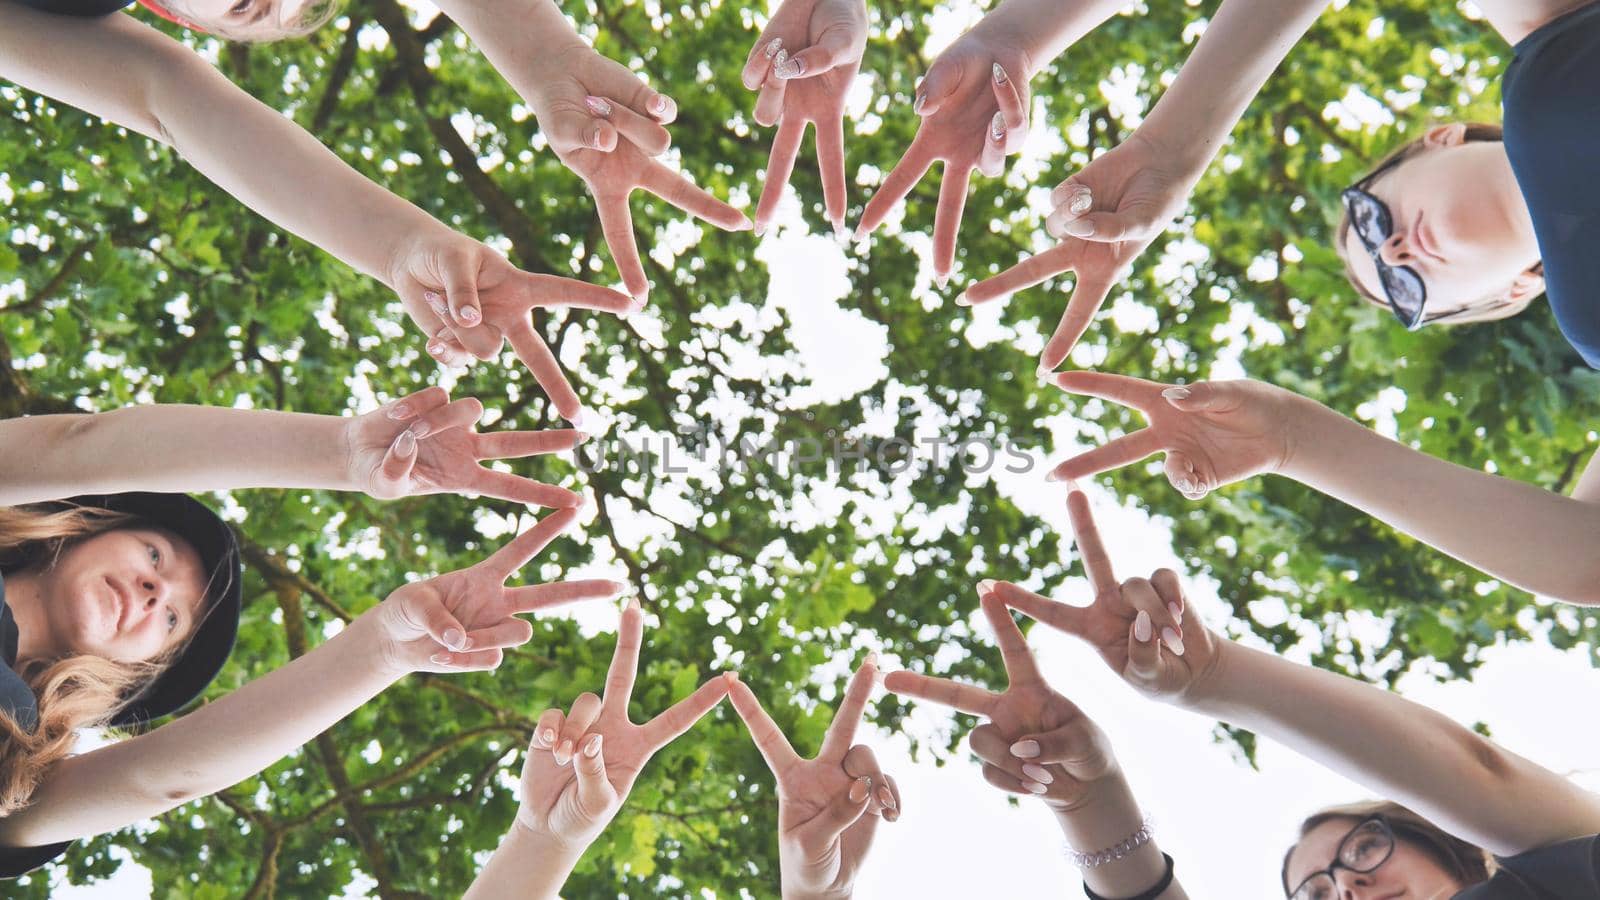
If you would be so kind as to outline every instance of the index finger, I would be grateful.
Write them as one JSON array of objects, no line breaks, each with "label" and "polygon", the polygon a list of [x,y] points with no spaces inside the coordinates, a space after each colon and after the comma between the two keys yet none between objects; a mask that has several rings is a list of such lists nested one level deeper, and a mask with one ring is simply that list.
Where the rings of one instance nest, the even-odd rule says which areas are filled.
[{"label": "index finger", "polygon": [[832,721],[825,735],[817,759],[842,759],[853,743],[856,732],[872,693],[878,669],[876,655],[872,654],[853,675]]},{"label": "index finger", "polygon": [[748,686],[736,679],[729,685],[728,696],[736,712],[745,723],[758,749],[772,772],[779,778],[800,760],[780,728],[770,717]]},{"label": "index finger", "polygon": [[1011,685],[1032,684],[1043,680],[1027,642],[1005,604],[1000,601],[992,590],[980,596],[980,606],[995,632],[996,638]]},{"label": "index finger", "polygon": [[612,289],[575,279],[542,274],[525,273],[525,287],[534,298],[529,305],[546,307],[565,306],[597,310],[621,314],[632,311],[635,304],[634,299]]},{"label": "index finger", "polygon": [[1081,243],[1074,239],[1036,255],[1024,259],[1002,272],[971,285],[965,292],[966,301],[970,304],[982,303],[1005,297],[1040,283],[1056,275],[1074,268]]},{"label": "index finger", "polygon": [[970,179],[971,165],[946,159],[944,163],[933,231],[933,266],[936,278],[941,279],[947,278],[952,267],[963,212]]},{"label": "index finger", "polygon": [[581,413],[582,407],[575,391],[564,375],[556,358],[544,340],[533,328],[525,316],[523,321],[511,330],[508,336],[514,353],[530,372],[562,417],[571,421]]},{"label": "index finger", "polygon": [[607,704],[620,703],[620,708],[626,713],[635,682],[643,632],[643,613],[636,599],[631,599],[624,610],[619,623],[617,643],[605,682],[604,699]]},{"label": "index finger", "polygon": [[640,186],[681,210],[727,231],[749,230],[753,225],[741,212],[692,183],[683,174],[670,170],[658,162],[648,161],[640,180]]},{"label": "index finger", "polygon": [[502,581],[508,579],[538,553],[544,549],[558,534],[576,521],[577,513],[576,509],[564,509],[546,516],[534,526],[505,545],[481,564],[501,577]]},{"label": "index finger", "polygon": [[902,158],[884,179],[878,190],[868,201],[864,208],[855,235],[858,240],[873,231],[887,218],[889,213],[916,185],[932,165],[933,157],[915,138]]},{"label": "index finger", "polygon": [[643,737],[652,748],[659,749],[688,730],[720,702],[730,691],[726,676],[719,675],[704,683],[694,692],[642,726]]},{"label": "index finger", "polygon": [[595,191],[594,196],[603,236],[620,276],[630,295],[637,301],[648,296],[649,284],[637,247],[629,201],[629,192],[616,193]]},{"label": "index finger", "polygon": [[1167,386],[1158,383],[1128,376],[1096,371],[1070,371],[1053,376],[1050,381],[1056,386],[1070,393],[1098,398],[1141,411],[1148,416],[1151,409],[1157,409],[1166,403],[1161,393]]},{"label": "index finger", "polygon": [[1117,589],[1118,583],[1111,561],[1103,543],[1086,496],[1083,492],[1075,490],[1069,493],[1067,505],[1070,519],[1081,559],[1096,596]]},{"label": "index finger", "polygon": [[999,695],[984,689],[943,678],[923,675],[906,671],[897,671],[886,675],[885,686],[889,691],[941,704],[974,715],[984,716],[989,714],[998,699]]},{"label": "index finger", "polygon": [[1108,295],[1116,276],[1097,271],[1085,271],[1089,267],[1079,266],[1075,270],[1077,278],[1063,315],[1041,354],[1041,361],[1047,368],[1055,368],[1064,360],[1085,332]]}]

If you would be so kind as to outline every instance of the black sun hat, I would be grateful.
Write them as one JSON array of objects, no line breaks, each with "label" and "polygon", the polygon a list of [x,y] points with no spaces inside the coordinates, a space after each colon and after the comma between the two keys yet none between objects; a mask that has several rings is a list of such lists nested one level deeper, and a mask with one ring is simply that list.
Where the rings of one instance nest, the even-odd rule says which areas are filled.
[{"label": "black sun hat", "polygon": [[240,613],[242,569],[238,544],[230,527],[213,511],[188,495],[138,492],[103,495],[82,495],[65,500],[66,504],[103,509],[133,517],[139,521],[177,534],[197,550],[208,582],[207,603],[200,624],[175,662],[112,719],[112,724],[123,727],[143,724],[179,710],[201,693],[221,669],[234,647]]}]

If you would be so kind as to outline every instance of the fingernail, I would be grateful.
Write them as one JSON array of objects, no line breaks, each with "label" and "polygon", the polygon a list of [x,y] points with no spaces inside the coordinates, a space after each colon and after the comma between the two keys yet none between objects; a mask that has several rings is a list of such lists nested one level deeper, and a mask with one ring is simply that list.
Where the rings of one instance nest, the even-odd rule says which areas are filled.
[{"label": "fingernail", "polygon": [[589,111],[595,115],[602,117],[608,117],[612,114],[613,108],[611,103],[603,98],[592,96],[586,96],[584,102]]},{"label": "fingernail", "polygon": [[1085,237],[1094,235],[1094,227],[1092,223],[1079,219],[1074,219],[1066,222],[1061,226],[1063,231],[1072,236],[1079,237]]},{"label": "fingernail", "polygon": [[723,673],[722,678],[730,687],[739,681],[737,671],[731,670]]},{"label": "fingernail", "polygon": [[1195,492],[1195,488],[1193,482],[1189,479],[1185,477],[1179,477],[1174,483],[1175,487],[1181,492],[1186,494]]},{"label": "fingernail", "polygon": [[863,666],[877,668],[879,660],[878,654],[875,651],[868,654],[863,661]]},{"label": "fingernail", "polygon": [[858,803],[866,799],[871,788],[871,781],[869,777],[863,776],[854,781],[849,791],[848,795],[851,802]]},{"label": "fingernail", "polygon": [[992,579],[984,579],[979,582],[977,586],[980,596],[992,593],[995,589],[997,582]]},{"label": "fingernail", "polygon": [[411,456],[416,451],[416,436],[409,429],[400,434],[396,439],[395,448],[396,453],[400,456],[405,457]]},{"label": "fingernail", "polygon": [[642,607],[636,595],[630,595],[629,599],[625,607],[625,611],[642,611]]},{"label": "fingernail", "polygon": [[570,739],[561,743],[554,752],[554,760],[560,766],[564,766],[568,764],[572,757],[574,744]]},{"label": "fingernail", "polygon": [[781,39],[774,39],[766,45],[764,52],[765,59],[771,59],[780,51],[782,44]]},{"label": "fingernail", "polygon": [[786,50],[780,49],[773,60],[772,75],[782,81],[785,77],[782,73],[785,69],[789,58]]},{"label": "fingernail", "polygon": [[1186,387],[1177,386],[1170,387],[1162,391],[1162,396],[1169,400],[1180,400],[1188,399],[1191,395],[1191,391]]},{"label": "fingernail", "polygon": [[648,304],[648,294],[644,294],[633,298],[626,312],[629,315],[642,311]]},{"label": "fingernail", "polygon": [[1003,68],[997,61],[992,67],[993,78],[996,84],[1004,84],[1008,82],[1008,77]]},{"label": "fingernail", "polygon": [[786,60],[781,59],[784,54],[780,52],[780,61],[774,64],[773,74],[781,80],[786,80],[800,76],[804,71],[804,61],[800,59],[791,57]]},{"label": "fingernail", "polygon": [[602,739],[602,735],[595,733],[585,744],[582,751],[587,758],[595,758],[599,753],[601,749]]},{"label": "fingernail", "polygon": [[1064,480],[1064,476],[1055,471],[1052,471],[1046,475],[1046,482],[1058,482]]},{"label": "fingernail", "polygon": [[1176,630],[1170,627],[1164,627],[1162,631],[1163,640],[1174,653],[1179,656],[1184,655],[1184,646],[1181,637]]},{"label": "fingernail", "polygon": [[949,274],[939,274],[935,273],[934,280],[938,288],[941,290],[945,289],[949,280]]},{"label": "fingernail", "polygon": [[895,802],[892,792],[886,787],[879,787],[878,794],[879,802],[884,808],[892,811],[897,809],[897,805]]},{"label": "fingernail", "polygon": [[1052,367],[1041,364],[1036,369],[1036,377],[1041,383],[1048,384],[1054,384],[1055,372]]},{"label": "fingernail", "polygon": [[741,231],[753,231],[755,227],[753,220],[746,216],[742,216],[740,224],[731,230],[738,232]]},{"label": "fingernail", "polygon": [[423,296],[425,301],[434,312],[441,316],[445,316],[448,311],[447,307],[439,293],[435,291],[430,290],[425,292]]},{"label": "fingernail", "polygon": [[1167,604],[1169,612],[1176,621],[1181,625],[1183,615],[1182,610],[1176,602],[1170,602]]},{"label": "fingernail", "polygon": [[452,649],[458,651],[465,650],[468,642],[465,635],[459,630],[452,628],[446,630],[443,635],[444,643]]},{"label": "fingernail", "polygon": [[432,357],[441,362],[438,358],[444,351],[444,346],[442,342],[433,339],[426,344],[426,351]]},{"label": "fingernail", "polygon": [[1150,640],[1152,632],[1152,623],[1147,611],[1141,610],[1137,613],[1134,625],[1134,632],[1135,638],[1141,642],[1146,642]]},{"label": "fingernail", "polygon": [[573,427],[581,430],[586,422],[587,410],[581,407],[576,414],[567,417],[569,424]]},{"label": "fingernail", "polygon": [[426,437],[431,433],[431,428],[426,422],[418,421],[408,428],[406,433],[410,435],[413,439],[421,439]]},{"label": "fingernail", "polygon": [[1029,759],[1038,758],[1040,751],[1040,747],[1037,741],[1033,740],[1022,740],[1011,745],[1010,751],[1013,756],[1022,759]]},{"label": "fingernail", "polygon": [[477,325],[481,320],[481,313],[476,307],[470,306],[465,306],[461,308],[458,316],[461,321],[469,325]]},{"label": "fingernail", "polygon": [[1035,782],[1029,781],[1024,783],[1025,788],[1032,793],[1037,795],[1046,793],[1048,789],[1045,785]]},{"label": "fingernail", "polygon": [[1079,216],[1089,212],[1093,204],[1092,192],[1086,188],[1082,188],[1074,193],[1067,204],[1068,212],[1075,216]]},{"label": "fingernail", "polygon": [[762,238],[768,232],[768,226],[764,223],[757,224],[754,224],[752,230],[755,237]]},{"label": "fingernail", "polygon": [[852,235],[852,239],[854,242],[858,242],[862,240],[870,233],[863,222],[857,226]]},{"label": "fingernail", "polygon": [[915,97],[913,105],[913,112],[920,115],[927,99],[924,93],[918,92]]},{"label": "fingernail", "polygon": [[430,657],[430,661],[437,665],[447,665],[450,663],[450,659],[448,655],[443,653],[435,653]]},{"label": "fingernail", "polygon": [[588,143],[591,148],[598,150],[605,151],[602,139],[604,133],[602,128],[598,124],[590,130]]},{"label": "fingernail", "polygon": [[830,219],[836,241],[842,242],[847,239],[848,233],[845,228],[845,220],[841,217],[836,219]]},{"label": "fingernail", "polygon": [[1045,785],[1053,783],[1053,777],[1045,768],[1032,764],[1024,764],[1022,767],[1024,774],[1035,781]]},{"label": "fingernail", "polygon": [[652,114],[659,116],[664,115],[669,110],[669,102],[667,98],[661,95],[656,95],[648,102],[647,107]]},{"label": "fingernail", "polygon": [[955,298],[954,303],[959,306],[969,307],[973,304],[964,290]]},{"label": "fingernail", "polygon": [[388,418],[395,420],[401,420],[409,418],[413,415],[413,409],[408,403],[402,402],[390,408],[387,413]]},{"label": "fingernail", "polygon": [[541,741],[546,747],[554,745],[557,736],[555,730],[551,728],[546,728],[540,733]]},{"label": "fingernail", "polygon": [[997,111],[991,121],[991,135],[997,143],[1003,143],[1006,137],[1006,131],[1004,114]]}]

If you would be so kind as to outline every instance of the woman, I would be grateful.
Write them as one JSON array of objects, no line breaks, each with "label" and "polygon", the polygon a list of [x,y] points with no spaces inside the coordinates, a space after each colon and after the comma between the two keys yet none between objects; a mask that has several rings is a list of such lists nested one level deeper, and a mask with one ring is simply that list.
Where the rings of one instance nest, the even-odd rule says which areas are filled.
[{"label": "woman", "polygon": [[[582,428],[582,403],[529,319],[534,306],[576,306],[625,314],[643,307],[648,289],[627,209],[630,191],[641,187],[724,229],[748,229],[744,216],[649,157],[665,152],[676,104],[585,44],[551,0],[516,0],[503,6],[457,0],[443,4],[530,105],[557,154],[589,184],[596,197],[603,229],[632,298],[577,280],[520,272],[489,246],[464,236],[363,177],[286,117],[251,98],[190,49],[126,15],[103,15],[121,6],[108,0],[0,0],[0,76],[171,146],[210,179],[267,218],[389,286],[429,338],[428,353],[443,364],[495,358],[506,338],[564,418]],[[183,17],[225,36],[281,37],[302,31],[328,17],[328,4],[286,0],[180,0]]]},{"label": "woman", "polygon": [[[503,582],[576,518],[577,494],[479,466],[478,460],[572,448],[577,432],[474,432],[481,405],[432,387],[355,418],[180,406],[136,408],[86,416],[43,416],[0,422],[0,446],[26,449],[0,457],[0,644],[6,664],[0,673],[0,875],[15,876],[58,855],[75,839],[125,826],[248,778],[326,728],[410,671],[450,672],[493,669],[503,648],[527,642],[533,629],[516,615],[579,599],[612,595],[621,588],[615,581],[585,581],[506,589]],[[379,498],[463,490],[563,507],[480,565],[399,588],[324,645],[222,699],[141,736],[72,756],[77,730],[98,725],[139,726],[180,709],[214,677],[231,650],[239,613],[240,557],[230,528],[195,500],[167,492],[186,482],[203,491],[240,487],[359,489]],[[54,502],[75,484],[97,493]]]},{"label": "woman", "polygon": [[[1088,642],[1108,665],[1142,694],[1274,739],[1425,818],[1437,839],[1405,816],[1380,817],[1370,826],[1368,810],[1336,810],[1328,817],[1312,816],[1285,862],[1284,892],[1296,900],[1330,900],[1335,897],[1594,898],[1600,889],[1600,798],[1553,772],[1504,749],[1456,721],[1386,690],[1225,640],[1186,613],[1187,602],[1176,574],[1163,568],[1147,579],[1117,580],[1082,492],[1072,491],[1067,505],[1095,600],[1087,607],[1068,606],[1003,582],[984,582],[979,590],[1037,620]],[[1480,847],[1496,856],[1494,867],[1452,866],[1451,859],[1471,860],[1465,845]],[[1054,762],[1071,754],[1040,751],[1035,762]],[[1170,629],[1178,633],[1177,647],[1157,635]]]},{"label": "woman", "polygon": [[[1506,128],[1503,149],[1460,125],[1431,130],[1420,147],[1410,147],[1352,188],[1367,193],[1365,200],[1347,190],[1345,202],[1360,204],[1356,237],[1341,233],[1340,250],[1350,260],[1358,287],[1388,301],[1409,324],[1438,319],[1465,321],[1511,314],[1545,287],[1564,333],[1591,365],[1600,366],[1600,303],[1592,298],[1600,279],[1600,262],[1587,250],[1600,226],[1600,181],[1595,178],[1593,147],[1600,143],[1600,120],[1593,115],[1600,45],[1600,8],[1590,0],[1478,0],[1487,20],[1516,50],[1502,83]],[[1047,227],[1064,243],[967,289],[963,302],[989,302],[1071,269],[1079,279],[1060,324],[1042,352],[1040,376],[1061,365],[1122,272],[1184,208],[1187,197],[1260,87],[1319,15],[1327,0],[1226,0],[1177,77],[1133,135],[1054,189]]]}]

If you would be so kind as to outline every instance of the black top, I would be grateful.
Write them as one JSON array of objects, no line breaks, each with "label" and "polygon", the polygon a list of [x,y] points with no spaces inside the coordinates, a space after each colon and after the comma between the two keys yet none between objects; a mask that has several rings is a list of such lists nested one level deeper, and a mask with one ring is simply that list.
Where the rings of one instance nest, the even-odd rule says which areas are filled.
[{"label": "black top", "polygon": [[131,5],[135,0],[18,0],[25,5],[49,13],[82,17],[96,17],[110,14]]},{"label": "black top", "polygon": [[[16,721],[30,729],[37,723],[37,701],[32,690],[13,669],[18,651],[18,631],[9,607],[5,602],[3,576],[0,576],[0,658],[4,664],[0,666],[0,707]],[[0,879],[19,876],[63,854],[72,842],[62,843],[34,848],[12,848],[0,847]]]},{"label": "black top", "polygon": [[1593,3],[1544,25],[1515,46],[1513,60],[1503,78],[1504,145],[1531,216],[1544,265],[1548,299],[1563,333],[1591,367],[1600,368],[1600,227],[1600,3]]},{"label": "black top", "polygon": [[1500,868],[1490,880],[1457,893],[1451,900],[1593,900],[1600,897],[1600,835],[1590,835],[1496,860]]}]

